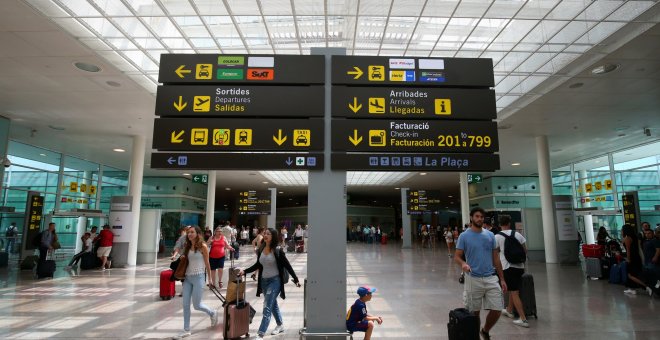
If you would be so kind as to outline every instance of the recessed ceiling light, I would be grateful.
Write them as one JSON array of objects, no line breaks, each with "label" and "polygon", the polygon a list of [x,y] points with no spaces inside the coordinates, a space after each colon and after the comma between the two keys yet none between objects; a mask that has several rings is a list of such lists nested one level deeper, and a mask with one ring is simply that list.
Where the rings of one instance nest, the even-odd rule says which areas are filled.
[{"label": "recessed ceiling light", "polygon": [[114,148],[113,151],[116,152],[121,152],[119,153],[125,152],[125,150],[120,148]]},{"label": "recessed ceiling light", "polygon": [[87,72],[96,73],[101,71],[101,68],[98,66],[93,64],[82,62],[76,62],[75,61],[74,66],[79,69]]},{"label": "recessed ceiling light", "polygon": [[397,187],[393,189],[397,190],[401,190],[400,189],[399,187]]},{"label": "recessed ceiling light", "polygon": [[511,166],[518,166],[521,164],[519,163],[511,163]]},{"label": "recessed ceiling light", "polygon": [[599,160],[595,160],[595,163],[599,163],[602,161]]},{"label": "recessed ceiling light", "polygon": [[192,174],[186,173],[182,173],[183,176],[189,176]]},{"label": "recessed ceiling light", "polygon": [[288,200],[290,201],[294,199],[290,198]]},{"label": "recessed ceiling light", "polygon": [[448,195],[448,198],[453,198],[453,196],[452,195]]},{"label": "recessed ceiling light", "polygon": [[231,189],[232,188],[226,187],[225,190],[230,191]]},{"label": "recessed ceiling light", "polygon": [[42,153],[38,154],[41,156],[45,156],[43,157],[48,156],[46,154]]},{"label": "recessed ceiling light", "polygon": [[284,192],[282,191],[277,192],[280,194],[284,194]]},{"label": "recessed ceiling light", "polygon": [[582,87],[584,84],[585,83],[577,82],[579,83],[574,83],[568,86],[569,88],[574,89]]},{"label": "recessed ceiling light", "polygon": [[419,174],[422,176],[424,176],[428,174],[424,172],[423,172]]},{"label": "recessed ceiling light", "polygon": [[264,184],[268,184],[270,182],[266,181],[261,182]]},{"label": "recessed ceiling light", "polygon": [[604,64],[594,67],[591,71],[591,73],[596,75],[605,74],[613,71],[619,68],[620,64],[611,64],[607,63],[609,64]]}]

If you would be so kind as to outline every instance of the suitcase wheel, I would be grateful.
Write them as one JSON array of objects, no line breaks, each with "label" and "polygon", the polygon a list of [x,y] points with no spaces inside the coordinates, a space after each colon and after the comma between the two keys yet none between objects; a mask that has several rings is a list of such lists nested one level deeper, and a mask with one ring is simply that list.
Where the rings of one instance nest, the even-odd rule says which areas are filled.
[{"label": "suitcase wheel", "polygon": [[161,295],[161,300],[166,300],[167,298],[168,297],[162,296]]}]

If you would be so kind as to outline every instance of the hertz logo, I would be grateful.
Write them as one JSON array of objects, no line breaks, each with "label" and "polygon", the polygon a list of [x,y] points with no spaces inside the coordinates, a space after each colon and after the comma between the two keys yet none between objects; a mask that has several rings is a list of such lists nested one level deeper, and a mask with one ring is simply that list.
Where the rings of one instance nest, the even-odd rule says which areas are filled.
[{"label": "hertz logo", "polygon": [[248,69],[247,75],[247,79],[250,80],[273,80],[274,78],[274,70],[270,69]]}]

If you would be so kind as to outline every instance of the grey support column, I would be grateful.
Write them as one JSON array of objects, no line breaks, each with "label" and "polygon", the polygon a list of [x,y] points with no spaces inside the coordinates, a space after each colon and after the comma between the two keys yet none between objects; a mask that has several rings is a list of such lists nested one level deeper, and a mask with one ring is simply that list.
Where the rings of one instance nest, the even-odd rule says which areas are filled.
[{"label": "grey support column", "polygon": [[[346,192],[346,171],[331,171],[331,113],[330,109],[331,83],[331,55],[346,55],[346,50],[342,48],[312,48],[311,55],[325,55],[325,80],[324,162],[325,166],[323,171],[309,171],[308,198],[309,245],[307,265],[307,288],[305,300],[306,312],[306,326],[308,331],[317,333],[336,332],[345,332],[346,294],[346,234],[345,230],[347,221]],[[345,336],[330,338],[345,339]],[[289,289],[296,289],[292,285]]]},{"label": "grey support column", "polygon": [[465,172],[459,172],[459,181],[460,191],[462,224],[459,227],[462,229],[463,226],[470,223],[470,219],[469,215],[470,209],[469,197],[468,180],[468,174]]},{"label": "grey support column", "polygon": [[132,197],[132,220],[133,220],[128,248],[127,266],[136,266],[140,217],[143,176],[144,160],[145,149],[146,145],[144,136],[140,135],[135,135],[133,139],[132,158],[129,176],[129,186],[128,195]]},{"label": "grey support column", "polygon": [[[596,244],[595,240],[593,226],[593,219],[592,215],[583,215],[583,219],[585,227],[585,236],[586,240],[585,240],[587,244]],[[579,176],[580,180],[579,181],[581,188],[585,188],[585,185],[590,181],[586,178],[588,174],[586,170],[579,170]],[[591,202],[584,202],[581,207],[591,207]],[[586,191],[583,193],[586,195]]]},{"label": "grey support column", "polygon": [[[77,231],[75,253],[80,252],[84,246],[81,239],[85,232],[87,227],[87,218],[83,216],[79,216],[77,223]],[[83,176],[81,183],[85,185],[87,189],[91,185],[92,177],[92,173],[89,171],[84,171]],[[88,200],[89,196],[86,191],[80,193],[80,198],[84,200]],[[88,203],[80,203],[78,208],[84,209],[88,209],[89,207]]]},{"label": "grey support column", "polygon": [[540,193],[543,227],[544,237],[545,255],[546,263],[558,263],[557,252],[557,244],[554,217],[551,170],[549,158],[549,150],[547,136],[536,136],[536,142],[537,160],[539,177]]},{"label": "grey support column", "polygon": [[[408,212],[407,201],[408,203],[408,192],[409,188],[401,188],[401,213],[402,219],[403,237],[402,248],[408,249],[412,248],[412,234],[410,216],[407,212]],[[397,234],[395,237],[399,237]]]},{"label": "grey support column", "polygon": [[[10,120],[4,117],[0,116],[0,158],[3,162],[7,159],[7,155],[9,139]],[[3,163],[3,166],[0,166],[0,189],[4,189],[4,174],[5,168]],[[5,202],[8,196],[5,193]]]},{"label": "grey support column", "polygon": [[277,188],[269,188],[269,189],[271,196],[270,195],[271,200],[270,215],[267,215],[266,219],[268,228],[276,228],[276,224],[277,218],[276,212]]},{"label": "grey support column", "polygon": [[216,171],[210,170],[207,176],[208,181],[207,182],[207,190],[206,213],[206,226],[209,226],[211,230],[214,230],[216,226],[214,224],[215,199],[216,187],[216,180],[217,176]]}]

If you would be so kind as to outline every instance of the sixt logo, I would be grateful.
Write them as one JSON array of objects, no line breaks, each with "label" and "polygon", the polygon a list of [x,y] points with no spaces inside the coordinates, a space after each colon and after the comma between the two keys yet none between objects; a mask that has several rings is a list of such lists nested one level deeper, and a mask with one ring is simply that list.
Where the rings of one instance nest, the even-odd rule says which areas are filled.
[{"label": "sixt logo", "polygon": [[274,70],[272,69],[253,69],[249,68],[247,74],[247,79],[250,80],[273,80],[274,78]]}]

